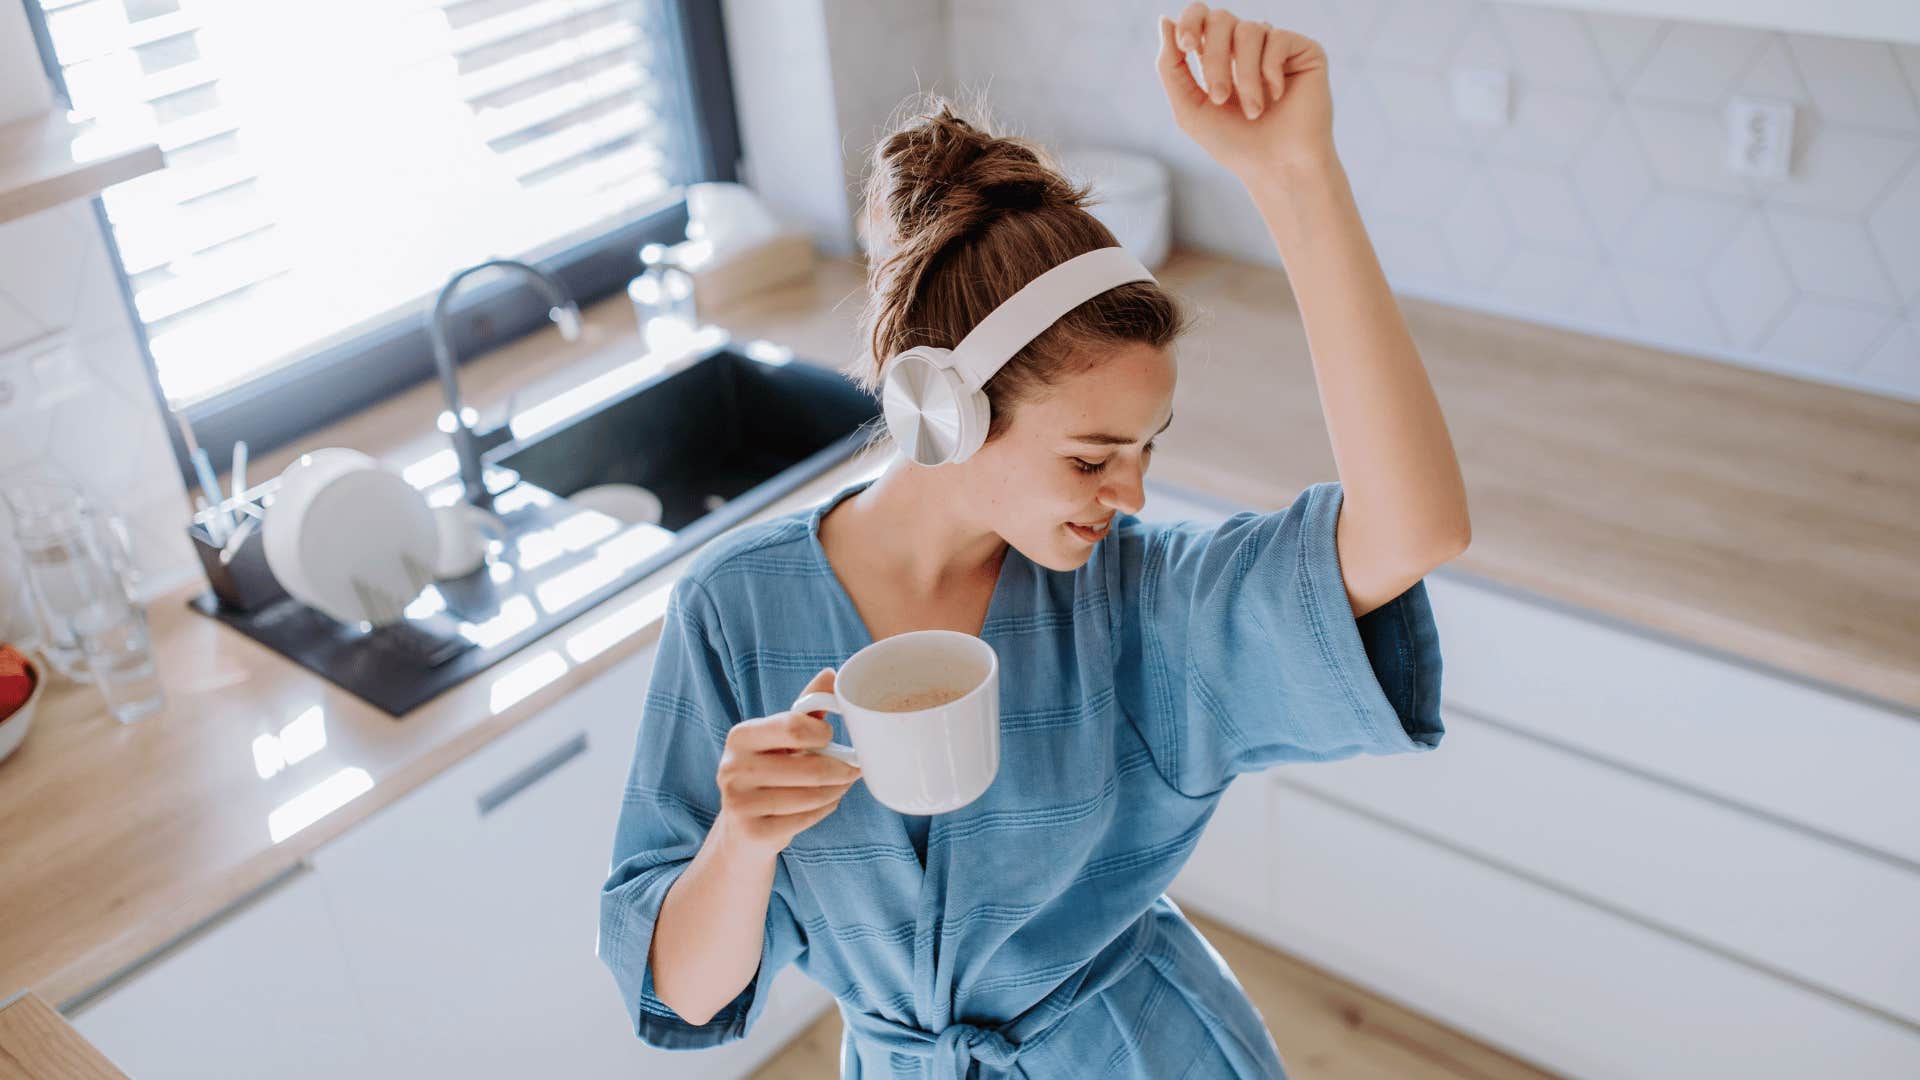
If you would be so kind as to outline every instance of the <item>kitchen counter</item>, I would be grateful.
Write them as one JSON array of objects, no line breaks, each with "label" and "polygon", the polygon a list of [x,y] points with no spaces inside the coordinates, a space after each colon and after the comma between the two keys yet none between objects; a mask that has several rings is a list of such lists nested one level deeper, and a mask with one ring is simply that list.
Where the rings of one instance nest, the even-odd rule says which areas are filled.
[{"label": "kitchen counter", "polygon": [[[1448,418],[1470,488],[1474,544],[1446,569],[1497,581],[1920,713],[1920,406],[1409,300],[1404,307]],[[133,727],[114,722],[91,689],[61,685],[47,695],[30,737],[0,768],[0,873],[9,907],[0,929],[0,994],[27,987],[56,1006],[75,999],[651,641],[680,561],[398,721],[185,606],[199,585],[155,598],[150,609],[169,707]],[[1207,315],[1183,346],[1175,425],[1160,441],[1153,476],[1267,510],[1283,506],[1311,483],[1336,477],[1297,313],[1280,270],[1182,250],[1158,274]],[[634,360],[640,352],[628,303],[619,293],[589,309],[586,337],[567,344],[548,328],[462,369],[468,399],[484,414],[512,395],[522,408]],[[826,259],[813,278],[741,301],[721,319],[739,341],[763,337],[823,363],[855,355],[854,324],[865,293],[858,262]],[[302,442],[302,446],[352,445],[421,474],[445,444],[433,430],[439,391],[425,384]],[[869,457],[835,468],[763,512],[762,518],[811,505],[880,465]],[[324,740],[296,763],[276,772],[255,755],[297,721]],[[346,772],[356,793],[331,810],[298,798]],[[257,459],[263,477],[296,456],[290,449]],[[285,825],[300,826],[275,844],[268,820]]]}]

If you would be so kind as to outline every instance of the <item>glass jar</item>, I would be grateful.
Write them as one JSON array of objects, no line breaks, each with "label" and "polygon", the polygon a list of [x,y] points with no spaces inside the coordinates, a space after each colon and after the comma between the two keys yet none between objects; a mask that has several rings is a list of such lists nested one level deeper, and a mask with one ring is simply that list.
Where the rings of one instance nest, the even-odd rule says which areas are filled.
[{"label": "glass jar", "polygon": [[675,262],[669,248],[665,244],[649,243],[639,250],[644,273],[629,282],[628,295],[633,305],[637,326],[649,351],[670,350],[690,337],[697,324],[694,303],[694,284],[692,276]]}]

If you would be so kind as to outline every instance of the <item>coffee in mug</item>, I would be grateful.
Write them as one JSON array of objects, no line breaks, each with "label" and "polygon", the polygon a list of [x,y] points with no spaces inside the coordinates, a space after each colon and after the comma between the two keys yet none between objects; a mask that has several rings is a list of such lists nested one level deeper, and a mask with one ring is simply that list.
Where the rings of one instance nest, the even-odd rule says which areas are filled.
[{"label": "coffee in mug", "polygon": [[999,759],[998,660],[991,646],[977,636],[950,630],[925,630],[892,636],[868,645],[848,659],[836,673],[835,690],[805,694],[791,707],[794,712],[835,712],[842,716],[853,746],[835,743],[814,751],[858,766],[874,799],[901,813],[920,815],[943,813],[967,805],[986,791],[997,773]]},{"label": "coffee in mug", "polygon": [[893,694],[875,703],[874,709],[884,712],[914,712],[946,704],[959,699],[969,692],[967,688],[934,688]]}]

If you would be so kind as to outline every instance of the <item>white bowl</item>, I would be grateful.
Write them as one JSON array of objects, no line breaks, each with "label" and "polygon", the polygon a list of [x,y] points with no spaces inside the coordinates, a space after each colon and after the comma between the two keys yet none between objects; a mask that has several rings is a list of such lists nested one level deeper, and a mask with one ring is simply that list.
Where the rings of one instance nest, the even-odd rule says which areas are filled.
[{"label": "white bowl", "polygon": [[14,751],[27,734],[34,713],[39,702],[45,693],[49,678],[46,666],[36,662],[33,656],[27,654],[26,661],[34,680],[34,687],[21,707],[4,720],[0,720],[0,761],[4,759]]}]

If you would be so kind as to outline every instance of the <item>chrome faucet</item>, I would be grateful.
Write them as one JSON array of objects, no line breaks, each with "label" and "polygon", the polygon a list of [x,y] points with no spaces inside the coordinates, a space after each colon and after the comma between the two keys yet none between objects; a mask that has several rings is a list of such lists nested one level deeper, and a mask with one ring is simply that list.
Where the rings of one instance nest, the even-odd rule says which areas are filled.
[{"label": "chrome faucet", "polygon": [[483,452],[507,441],[510,417],[486,431],[475,431],[471,412],[463,406],[456,370],[457,360],[447,324],[449,303],[461,282],[473,273],[492,267],[515,269],[528,275],[549,300],[549,315],[567,342],[578,340],[581,330],[581,312],[562,283],[550,274],[521,260],[493,258],[459,270],[443,285],[432,308],[429,328],[434,356],[448,408],[440,419],[440,427],[448,432],[455,452],[466,501],[484,507],[491,501],[483,480],[480,457]]}]

